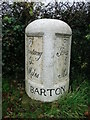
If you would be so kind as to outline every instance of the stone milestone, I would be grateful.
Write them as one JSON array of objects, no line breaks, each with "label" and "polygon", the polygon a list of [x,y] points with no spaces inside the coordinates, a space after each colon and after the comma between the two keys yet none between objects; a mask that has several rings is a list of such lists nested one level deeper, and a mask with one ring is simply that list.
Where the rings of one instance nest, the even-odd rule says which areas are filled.
[{"label": "stone milestone", "polygon": [[66,92],[68,91],[69,85],[69,75],[70,61],[71,43],[72,31],[68,24],[60,20],[52,19],[39,19],[32,22],[26,27],[25,32],[25,86],[26,92],[30,98],[37,100],[39,100],[45,102],[51,102],[58,99],[58,98]]}]

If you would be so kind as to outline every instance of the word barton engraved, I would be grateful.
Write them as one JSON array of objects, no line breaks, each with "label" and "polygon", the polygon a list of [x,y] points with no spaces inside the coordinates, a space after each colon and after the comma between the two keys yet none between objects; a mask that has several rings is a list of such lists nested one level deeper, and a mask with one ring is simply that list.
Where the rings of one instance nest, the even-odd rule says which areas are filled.
[{"label": "word barton engraved", "polygon": [[46,95],[53,96],[54,94],[57,95],[63,94],[64,91],[65,93],[65,86],[62,86],[55,89],[49,88],[50,89],[38,88],[37,87],[35,88],[32,86],[30,86],[30,92],[33,94],[37,94],[43,96],[48,96]]}]

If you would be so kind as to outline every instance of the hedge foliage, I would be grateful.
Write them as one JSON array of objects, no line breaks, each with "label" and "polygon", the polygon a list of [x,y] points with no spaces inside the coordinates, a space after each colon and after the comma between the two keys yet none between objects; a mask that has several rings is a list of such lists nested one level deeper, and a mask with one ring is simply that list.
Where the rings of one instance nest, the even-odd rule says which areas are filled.
[{"label": "hedge foliage", "polygon": [[15,78],[24,78],[24,76],[25,68],[24,70],[25,64],[25,27],[31,22],[36,19],[49,18],[62,20],[69,24],[72,29],[73,33],[72,37],[72,41],[71,60],[71,77],[73,77],[78,74],[81,74],[87,77],[90,77],[89,72],[90,54],[89,56],[90,38],[90,3],[78,2],[71,4],[67,2],[63,3],[63,2],[58,3],[56,2],[51,4],[45,5],[41,3],[36,3],[38,4],[32,3],[26,3],[28,2],[20,3],[14,3],[10,5],[7,3],[3,2],[2,5],[2,22],[3,26],[2,28],[3,38],[2,51],[3,57],[2,55],[3,63],[3,76],[11,76]]}]

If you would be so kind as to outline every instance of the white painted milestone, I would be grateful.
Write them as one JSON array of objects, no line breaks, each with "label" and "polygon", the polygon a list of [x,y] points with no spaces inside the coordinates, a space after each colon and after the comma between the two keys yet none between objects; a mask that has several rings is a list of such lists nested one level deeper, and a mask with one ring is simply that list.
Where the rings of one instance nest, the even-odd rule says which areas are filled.
[{"label": "white painted milestone", "polygon": [[69,85],[70,58],[71,45],[71,41],[72,31],[68,24],[60,20],[52,19],[39,19],[34,21],[27,26],[25,30],[25,86],[27,95],[33,99],[38,100],[45,102],[51,102],[58,99],[62,95],[66,92],[68,91]]}]

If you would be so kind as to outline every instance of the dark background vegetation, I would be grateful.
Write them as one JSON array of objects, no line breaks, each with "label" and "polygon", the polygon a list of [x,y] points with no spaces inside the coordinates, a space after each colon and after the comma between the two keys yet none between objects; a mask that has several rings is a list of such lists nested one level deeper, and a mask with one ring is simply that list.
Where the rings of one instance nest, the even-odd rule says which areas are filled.
[{"label": "dark background vegetation", "polygon": [[[75,118],[81,117],[79,116],[84,117],[84,113],[87,109],[88,106],[90,106],[90,101],[88,104],[89,87],[88,89],[89,83],[87,82],[90,78],[90,65],[89,67],[90,61],[90,3],[78,2],[71,4],[67,2],[63,3],[63,2],[58,3],[56,2],[51,4],[45,5],[41,3],[28,3],[26,2],[9,4],[4,2],[2,4],[2,40],[3,38],[2,45],[2,60],[3,64],[2,68],[3,72],[2,74],[3,80],[3,87],[2,85],[3,91],[3,117],[6,118],[11,118],[9,117],[15,118],[17,117],[28,118],[32,117],[37,118],[49,117],[53,118],[54,116],[57,117],[77,117]],[[72,45],[71,56],[70,77],[70,86],[73,90],[70,89],[68,94],[64,97],[56,102],[52,103],[43,103],[32,100],[25,94],[25,88],[24,84],[25,76],[24,77],[25,69],[25,29],[28,24],[33,21],[42,18],[49,18],[62,20],[67,23],[71,27],[72,31]]]},{"label": "dark background vegetation", "polygon": [[56,2],[55,4],[49,4],[46,6],[42,4],[26,3],[15,3],[11,5],[4,3],[2,5],[2,22],[3,26],[2,28],[3,38],[2,51],[3,57],[2,55],[3,65],[3,74],[4,78],[6,76],[17,78],[23,78],[24,80],[24,74],[25,68],[24,70],[25,60],[25,27],[31,22],[36,19],[45,18],[49,18],[62,20],[69,24],[72,29],[73,33],[72,34],[72,41],[71,60],[71,72],[70,76],[73,77],[77,75],[78,73],[84,75],[82,76],[90,77],[89,71],[90,71],[89,63],[90,61],[90,50],[89,52],[90,44],[90,35],[89,37],[90,31],[90,3],[86,3],[82,2],[78,3],[73,3],[71,6],[68,2],[64,3],[61,2],[59,3]]}]

